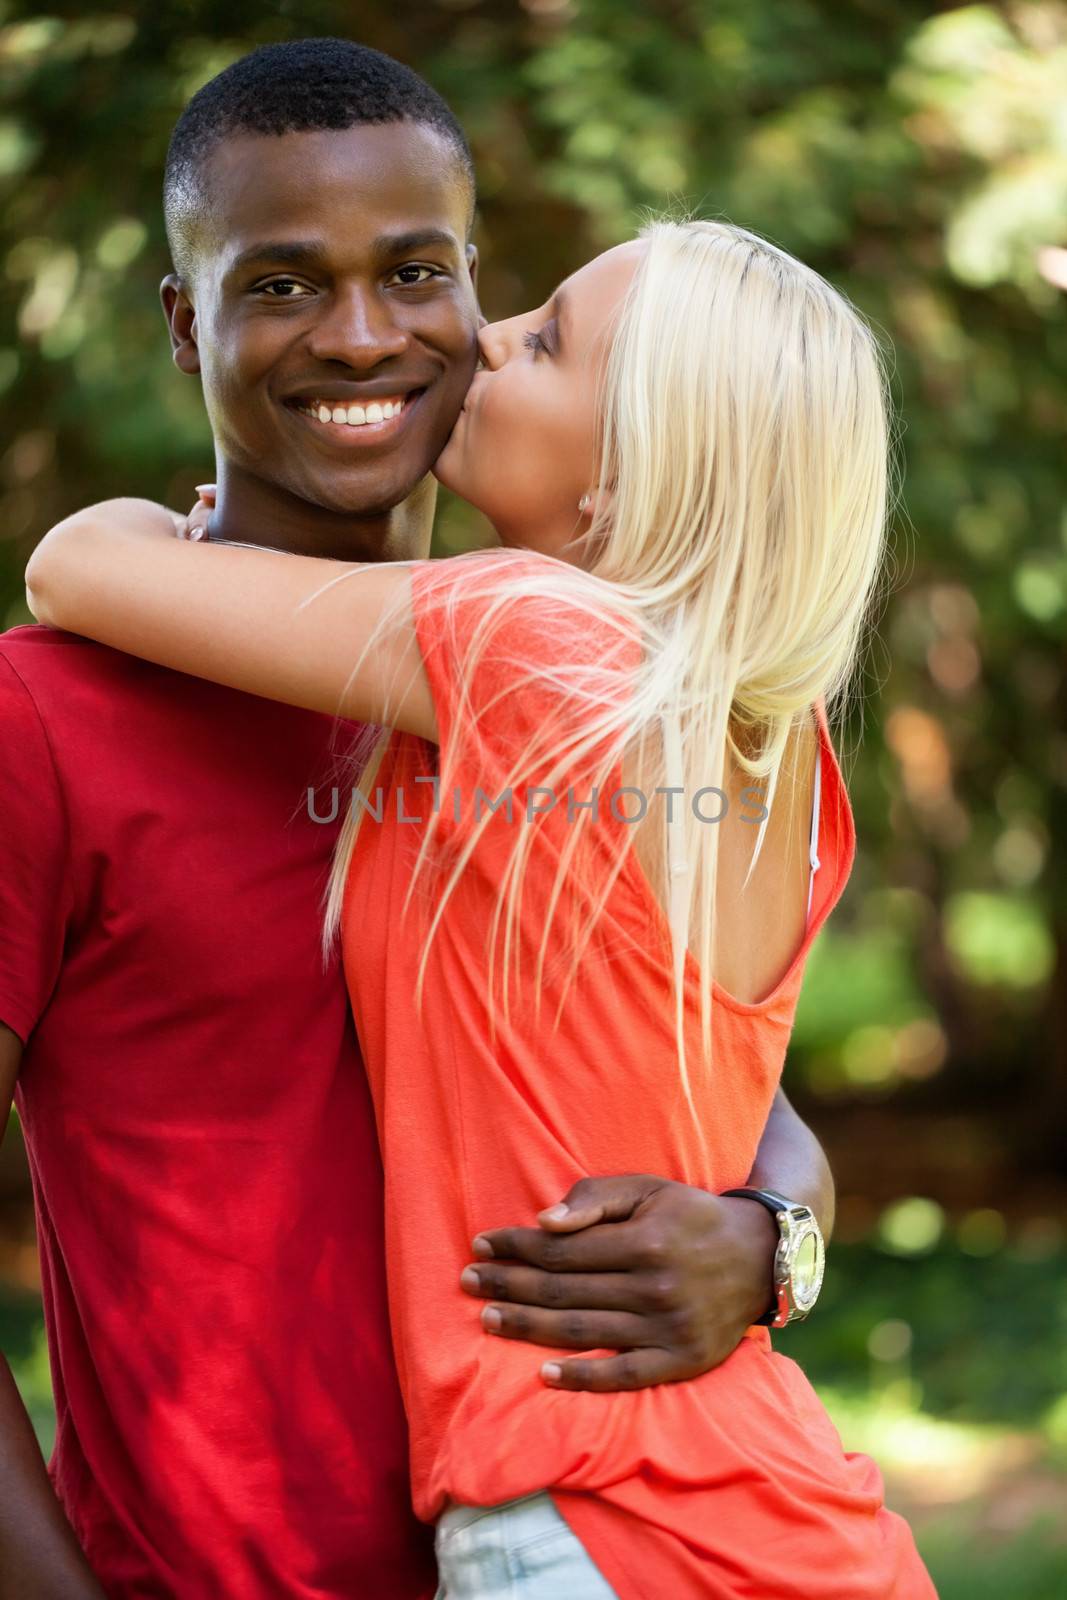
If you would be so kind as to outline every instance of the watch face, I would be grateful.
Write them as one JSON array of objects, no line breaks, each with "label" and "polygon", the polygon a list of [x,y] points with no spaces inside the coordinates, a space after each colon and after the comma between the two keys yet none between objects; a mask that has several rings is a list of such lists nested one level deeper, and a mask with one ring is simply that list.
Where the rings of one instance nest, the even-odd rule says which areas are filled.
[{"label": "watch face", "polygon": [[811,1307],[821,1286],[822,1266],[817,1236],[814,1231],[809,1231],[802,1236],[795,1249],[792,1265],[792,1274],[794,1295],[799,1308]]}]

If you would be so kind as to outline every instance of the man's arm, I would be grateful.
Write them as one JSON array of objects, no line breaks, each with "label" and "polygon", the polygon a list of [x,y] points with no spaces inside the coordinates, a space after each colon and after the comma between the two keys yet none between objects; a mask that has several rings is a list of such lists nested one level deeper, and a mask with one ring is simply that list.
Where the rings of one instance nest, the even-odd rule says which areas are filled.
[{"label": "man's arm", "polygon": [[814,1214],[826,1243],[831,1238],[835,1219],[835,1189],[831,1169],[819,1142],[791,1105],[781,1089],[777,1094],[746,1186],[770,1190],[809,1207]]},{"label": "man's arm", "polygon": [[[773,1300],[772,1267],[779,1234],[766,1208],[745,1198],[728,1198],[650,1175],[582,1179],[559,1204],[540,1214],[540,1228],[504,1228],[481,1234],[473,1246],[477,1260],[466,1268],[460,1282],[468,1294],[491,1301],[481,1314],[487,1333],[562,1349],[612,1349],[620,1353],[614,1357],[557,1359],[541,1369],[546,1382],[569,1389],[612,1391],[688,1379],[719,1365],[736,1347],[746,1329],[769,1309]],[[750,1186],[771,1188],[811,1208],[828,1238],[834,1215],[833,1177],[818,1141],[779,1090],[748,1181]]]},{"label": "man's arm", "polygon": [[[0,1600],[104,1600],[104,1594],[95,1579],[55,1496],[36,1437],[6,1360],[0,1356]],[[7,1124],[22,1053],[21,1040],[8,1028],[0,1023],[0,1138]]]}]

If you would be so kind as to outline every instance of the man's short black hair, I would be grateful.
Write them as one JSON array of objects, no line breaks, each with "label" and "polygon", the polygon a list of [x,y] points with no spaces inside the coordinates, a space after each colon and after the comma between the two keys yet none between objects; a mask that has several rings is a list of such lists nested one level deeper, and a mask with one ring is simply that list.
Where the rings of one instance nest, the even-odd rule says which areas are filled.
[{"label": "man's short black hair", "polygon": [[462,128],[442,97],[413,70],[378,51],[344,39],[324,37],[261,46],[220,73],[193,95],[174,128],[169,147],[164,178],[164,210],[168,240],[175,269],[187,281],[194,267],[196,226],[208,205],[204,176],[206,165],[215,148],[233,134],[281,135],[289,132],[345,130],[357,125],[408,121],[434,128],[453,147],[462,178],[471,188],[470,223],[473,219],[475,178],[472,156]]}]

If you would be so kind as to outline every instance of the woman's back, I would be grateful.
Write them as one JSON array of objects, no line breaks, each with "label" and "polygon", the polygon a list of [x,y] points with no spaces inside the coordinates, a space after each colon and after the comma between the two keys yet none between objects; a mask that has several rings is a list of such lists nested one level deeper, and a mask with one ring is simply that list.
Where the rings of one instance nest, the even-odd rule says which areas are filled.
[{"label": "woman's back", "polygon": [[[878,1477],[868,1462],[850,1462],[799,1369],[771,1354],[765,1331],[755,1329],[725,1365],[691,1382],[609,1397],[549,1390],[528,1348],[482,1334],[476,1307],[457,1285],[474,1235],[510,1216],[528,1216],[588,1173],[645,1170],[715,1190],[745,1183],[779,1078],[807,949],[847,880],[853,854],[852,816],[823,723],[821,859],[810,926],[770,993],[751,1005],[715,987],[713,1069],[700,1072],[698,974],[690,956],[686,973],[686,1027],[696,1120],[690,1114],[677,1067],[667,921],[633,850],[627,853],[569,994],[567,941],[550,939],[541,983],[519,987],[490,1037],[487,960],[493,910],[528,795],[515,789],[512,818],[495,813],[455,884],[430,947],[421,1017],[412,1003],[425,930],[437,899],[434,876],[420,879],[408,918],[400,916],[439,777],[435,748],[412,736],[394,736],[374,780],[381,789],[381,822],[366,816],[353,856],[344,912],[345,964],[378,1116],[386,1173],[387,1244],[394,1337],[411,1429],[414,1499],[420,1516],[435,1518],[448,1502],[489,1505],[552,1486],[565,1515],[582,1518],[581,1537],[620,1595],[706,1593],[706,1564],[761,1563],[769,1537],[826,1548],[826,1519],[839,1524],[844,1555],[830,1587],[823,1572],[809,1588],[736,1590],[858,1599],[893,1595],[895,1562],[911,1541],[878,1507]],[[458,796],[440,793],[440,845],[448,853],[470,843],[476,789],[496,798],[518,742],[553,709],[534,692],[510,693],[504,661],[550,651],[560,662],[601,656],[608,646],[583,617],[570,629],[546,626],[535,600],[510,612],[498,670],[483,661],[459,717],[461,653],[482,620],[476,603],[453,610],[456,629],[445,629],[430,590],[443,581],[462,585],[477,562],[413,568],[414,617],[446,748],[451,740]],[[573,818],[562,800],[537,820],[524,878],[520,961],[532,973]],[[564,931],[600,867],[612,858],[626,828],[606,805],[573,864],[551,922]],[[627,1510],[624,1538],[611,1529],[610,1505]],[[767,1481],[768,1499],[751,1496],[751,1475]],[[664,1573],[662,1586],[638,1586],[649,1569]],[[714,1512],[693,1501],[715,1492]],[[735,1502],[730,1484],[750,1486]]]},{"label": "woman's back", "polygon": [[[720,829],[716,890],[716,930],[715,979],[720,988],[743,1002],[752,1003],[770,994],[787,972],[806,934],[812,886],[811,820],[819,738],[816,717],[791,737],[783,760],[775,802],[770,811],[755,867],[748,876],[759,836],[760,800],[766,794],[731,756],[722,786],[725,804],[710,797],[701,813],[710,818],[723,810],[721,821],[707,823]],[[643,872],[665,915],[669,915],[669,897],[660,881],[663,815],[656,807],[632,828],[631,845]],[[623,760],[623,783],[648,795],[653,786],[635,761]],[[688,940],[691,949],[697,939],[695,908]]]}]

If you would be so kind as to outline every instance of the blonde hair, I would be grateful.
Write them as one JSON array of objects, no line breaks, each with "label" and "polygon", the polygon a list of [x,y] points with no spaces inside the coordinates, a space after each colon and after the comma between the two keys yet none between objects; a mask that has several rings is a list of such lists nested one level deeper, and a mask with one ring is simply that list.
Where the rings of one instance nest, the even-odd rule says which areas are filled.
[{"label": "blonde hair", "polygon": [[[581,714],[569,724],[535,732],[516,762],[512,781],[552,785],[595,752],[595,783],[606,782],[624,751],[639,751],[644,787],[665,782],[661,718],[674,714],[681,728],[685,793],[723,783],[729,756],[774,798],[787,747],[818,701],[839,698],[852,676],[883,553],[889,495],[889,407],[884,363],[874,334],[845,297],[790,254],[742,228],[716,221],[656,221],[640,230],[645,248],[617,316],[599,385],[599,478],[612,494],[578,545],[581,565],[544,558],[520,563],[504,550],[495,564],[480,553],[480,592],[490,604],[461,672],[469,683],[496,625],[533,595],[562,616],[586,609],[618,623],[620,644],[636,625],[642,644],[636,674],[630,657],[624,695],[617,693],[624,652],[593,662],[515,661],[514,694],[533,684],[560,686]],[[710,1063],[718,828],[705,826],[683,805],[691,947],[699,965],[703,1051]],[[487,942],[491,979],[498,937],[503,936],[505,1011],[510,973],[519,953],[522,875],[535,827],[520,827]],[[339,843],[328,893],[326,940],[335,934],[358,820],[350,815]],[[613,870],[584,901],[584,926],[571,931],[571,980],[620,867],[625,843]],[[420,997],[430,940],[481,830],[477,827],[441,889],[419,967]],[[683,1023],[683,961],[675,949],[675,1017],[681,1079],[692,1110]],[[584,832],[569,828],[551,904],[556,907]],[[551,915],[541,933],[535,982],[540,989]],[[665,894],[669,870],[665,827],[658,887]],[[372,762],[359,787],[369,795],[378,763]],[[448,783],[450,751],[441,750],[441,783]],[[420,850],[419,865],[429,859],[432,824]]]}]

